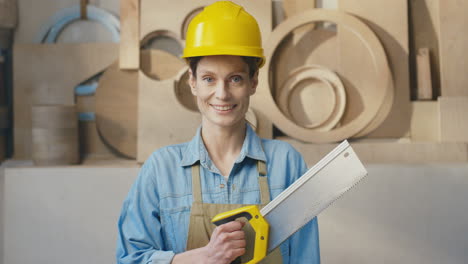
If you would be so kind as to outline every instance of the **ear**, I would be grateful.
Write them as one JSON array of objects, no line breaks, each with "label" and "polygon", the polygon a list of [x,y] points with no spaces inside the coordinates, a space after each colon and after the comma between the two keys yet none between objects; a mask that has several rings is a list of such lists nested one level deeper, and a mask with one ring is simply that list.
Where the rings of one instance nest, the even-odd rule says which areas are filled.
[{"label": "ear", "polygon": [[258,84],[258,79],[259,71],[257,70],[253,76],[251,80],[252,84],[251,91],[250,90],[250,95],[251,95],[255,94]]},{"label": "ear", "polygon": [[196,83],[196,78],[193,74],[192,70],[190,68],[189,70],[189,75],[188,84],[190,85],[192,94],[195,96],[197,96]]}]

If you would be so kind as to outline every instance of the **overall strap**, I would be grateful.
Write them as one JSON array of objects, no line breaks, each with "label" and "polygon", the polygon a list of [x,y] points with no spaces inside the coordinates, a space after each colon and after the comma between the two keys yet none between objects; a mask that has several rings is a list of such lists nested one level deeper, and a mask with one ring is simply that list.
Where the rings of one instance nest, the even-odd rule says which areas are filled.
[{"label": "overall strap", "polygon": [[270,202],[270,192],[268,184],[267,173],[267,167],[265,162],[258,159],[257,164],[257,169],[259,174],[258,178],[258,182],[260,190],[261,205],[262,204],[264,205]]},{"label": "overall strap", "polygon": [[193,201],[202,203],[202,194],[201,190],[200,173],[200,165],[201,164],[197,163],[193,165],[192,164],[191,170],[192,168],[192,189]]}]

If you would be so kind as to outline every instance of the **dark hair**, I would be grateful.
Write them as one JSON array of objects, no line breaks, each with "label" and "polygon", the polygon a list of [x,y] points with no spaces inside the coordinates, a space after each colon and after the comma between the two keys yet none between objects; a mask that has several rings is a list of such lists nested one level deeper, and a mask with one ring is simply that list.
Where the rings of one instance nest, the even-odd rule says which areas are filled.
[{"label": "dark hair", "polygon": [[[259,64],[261,59],[257,57],[241,56],[240,56],[244,61],[247,65],[249,69],[249,77],[252,78],[259,68]],[[196,76],[196,71],[199,61],[205,56],[200,56],[196,57],[191,57],[187,58],[188,62],[189,62],[189,66],[195,78]]]}]

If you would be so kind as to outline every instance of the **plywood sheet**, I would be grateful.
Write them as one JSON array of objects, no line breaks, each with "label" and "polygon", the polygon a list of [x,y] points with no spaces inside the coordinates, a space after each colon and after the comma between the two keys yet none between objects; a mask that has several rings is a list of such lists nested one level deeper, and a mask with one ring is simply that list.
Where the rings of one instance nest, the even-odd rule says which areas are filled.
[{"label": "plywood sheet", "polygon": [[[111,151],[109,147],[105,145],[102,139],[102,136],[98,134],[95,120],[87,120],[85,121],[79,120],[78,129],[79,127],[79,145],[82,164],[86,161],[93,160],[108,160],[117,158],[117,154]],[[96,108],[95,107],[96,100],[95,95],[86,95],[84,96],[76,96],[76,107],[78,113],[95,113]]]},{"label": "plywood sheet", "polygon": [[432,75],[431,69],[429,48],[420,48],[417,53],[416,57],[417,67],[417,100],[431,100],[433,97],[433,91],[431,73]]},{"label": "plywood sheet", "polygon": [[32,104],[74,104],[74,90],[75,86],[109,66],[118,56],[118,45],[107,43],[91,44],[49,44],[45,45],[29,44],[18,44],[14,46],[13,67],[14,95],[14,150],[16,159],[29,159],[31,153],[30,149],[31,143],[31,121],[30,108]]},{"label": "plywood sheet", "polygon": [[[74,0],[43,0],[39,1],[35,0],[18,0],[19,16],[19,21],[21,21],[16,28],[14,36],[14,43],[22,44],[25,43],[32,43],[40,30],[41,26],[45,24],[54,14],[65,8],[78,5],[80,1]],[[101,41],[112,41],[111,35],[106,28],[95,22],[85,21],[76,21],[65,29],[60,36],[58,40],[63,41],[88,42]],[[120,1],[110,0],[89,0],[90,4],[100,8],[102,8],[115,14],[119,14],[120,10]]]},{"label": "plywood sheet", "polygon": [[468,74],[465,73],[468,66],[468,55],[466,48],[468,45],[468,36],[465,31],[468,27],[468,17],[465,15],[468,8],[468,1],[462,0],[457,0],[447,1],[439,0],[439,14],[440,32],[439,45],[440,49],[441,91],[441,96],[468,96]]},{"label": "plywood sheet", "polygon": [[111,151],[109,147],[105,145],[101,137],[98,133],[96,125],[96,121],[79,121],[79,133],[80,137],[79,141],[80,151],[82,162],[89,160],[106,160],[113,159],[117,158],[117,155]]},{"label": "plywood sheet", "polygon": [[[414,143],[394,140],[372,139],[365,141],[350,142],[353,148],[361,160],[365,164],[419,164],[442,163],[464,163],[468,162],[468,144],[464,143],[445,143],[423,142]],[[337,145],[331,144],[310,144],[304,143],[288,138],[278,138],[293,145],[303,156],[307,164],[314,164],[319,161],[322,157],[332,150]]]},{"label": "plywood sheet", "polygon": [[[316,8],[316,0],[283,0],[283,4],[284,14],[286,18],[291,17],[304,11],[310,9]],[[293,34],[293,38],[296,39],[301,38],[301,36],[305,34],[309,31],[314,29],[315,28],[315,24],[308,24],[310,25],[306,25],[294,30]]]},{"label": "plywood sheet", "polygon": [[[187,24],[190,17],[201,8],[216,1],[213,0],[204,0],[200,1],[186,0],[171,1],[159,0],[141,0],[141,16],[140,27],[141,25],[140,37],[142,40],[146,36],[156,31],[164,31],[168,35],[176,38],[177,39],[182,39],[185,33],[182,32],[184,28],[184,24]],[[263,40],[267,38],[272,29],[272,7],[271,0],[258,0],[254,1],[244,0],[234,0],[233,2],[239,4],[245,8],[245,10],[255,17],[258,22],[262,35]]]},{"label": "plywood sheet", "polygon": [[272,65],[272,76],[273,80],[270,88],[275,98],[280,92],[281,85],[285,82],[292,71],[306,65],[319,65],[334,71],[338,70],[339,59],[338,52],[338,45],[336,33],[332,31],[323,29],[317,29],[308,31],[298,39],[295,41],[291,35],[286,37],[277,49],[273,58],[271,59],[275,61]]},{"label": "plywood sheet", "polygon": [[140,0],[121,0],[120,3],[121,6],[120,11],[120,34],[121,32],[120,41],[120,56],[119,65],[121,69],[131,69],[136,70],[139,66],[139,55],[140,45],[139,32],[140,10]]},{"label": "plywood sheet", "polygon": [[194,135],[197,128],[201,123],[201,116],[198,112],[187,109],[179,102],[175,93],[175,80],[156,81],[151,79],[139,71],[138,82],[139,89],[138,94],[138,131],[137,162],[143,162],[157,149],[167,145],[181,143],[190,140]]},{"label": "plywood sheet", "polygon": [[98,87],[96,90],[96,123],[98,131],[109,146],[122,155],[129,158],[136,158],[137,124],[138,77],[138,71],[128,70],[120,70],[118,60],[108,68],[100,78]]},{"label": "plywood sheet", "polygon": [[[369,137],[398,137],[403,136],[409,130],[410,124],[410,115],[411,111],[410,104],[409,73],[408,55],[409,51],[408,44],[408,36],[407,1],[403,0],[391,1],[357,0],[339,0],[339,9],[355,15],[360,18],[376,33],[383,45],[386,52],[394,79],[395,95],[391,112],[382,125],[369,135]],[[367,47],[354,41],[350,42],[349,34],[341,34],[339,27],[338,33],[341,50],[349,51],[353,51],[353,54],[358,54]],[[353,67],[343,67],[340,71],[351,83],[353,80],[353,74],[356,70],[356,60],[351,58],[350,54],[340,53],[341,66],[349,64]],[[352,84],[356,87],[362,84]]]},{"label": "plywood sheet", "polygon": [[305,10],[315,8],[316,6],[316,0],[283,0],[283,6],[285,14],[286,17],[290,17]]},{"label": "plywood sheet", "polygon": [[411,141],[416,142],[439,142],[440,138],[439,131],[440,133],[439,110],[439,103],[436,101],[413,101],[412,104],[411,127],[410,133]]},{"label": "plywood sheet", "polygon": [[[96,122],[98,130],[104,141],[115,151],[129,158],[135,159],[137,155],[137,131],[138,109],[138,71],[120,70],[117,61],[112,66],[108,68],[99,81],[99,86],[96,92],[97,103],[96,110]],[[141,69],[143,73],[151,78],[159,80],[164,80],[172,78],[181,70],[185,67],[185,63],[178,58],[168,53],[158,50],[145,50],[141,52]]]},{"label": "plywood sheet", "polygon": [[440,115],[440,130],[441,140],[445,142],[468,142],[468,96],[461,96],[457,97],[439,97]]}]

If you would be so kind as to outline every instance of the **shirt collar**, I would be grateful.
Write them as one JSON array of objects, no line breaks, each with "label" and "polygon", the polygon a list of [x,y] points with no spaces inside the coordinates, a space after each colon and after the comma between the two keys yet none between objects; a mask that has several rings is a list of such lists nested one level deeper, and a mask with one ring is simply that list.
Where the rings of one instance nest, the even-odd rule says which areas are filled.
[{"label": "shirt collar", "polygon": [[[208,165],[212,163],[202,139],[201,135],[201,131],[202,127],[200,126],[197,130],[196,134],[193,138],[188,144],[184,152],[182,157],[181,166],[190,166],[198,161],[202,164],[208,164]],[[234,163],[240,163],[247,157],[252,159],[259,160],[266,162],[266,156],[262,146],[261,140],[253,130],[248,123],[246,126],[246,135],[240,154]]]}]

